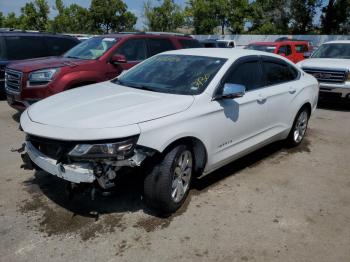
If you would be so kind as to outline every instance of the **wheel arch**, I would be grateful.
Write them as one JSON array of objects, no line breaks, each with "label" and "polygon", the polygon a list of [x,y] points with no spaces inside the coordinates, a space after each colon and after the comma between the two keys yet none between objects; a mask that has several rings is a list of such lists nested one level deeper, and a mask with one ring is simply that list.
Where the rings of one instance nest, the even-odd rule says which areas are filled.
[{"label": "wheel arch", "polygon": [[165,147],[165,149],[160,153],[165,154],[175,147],[182,144],[190,146],[192,148],[194,157],[194,165],[195,169],[194,169],[196,176],[200,175],[203,172],[207,162],[208,156],[207,150],[203,142],[199,139],[193,136],[185,136],[187,137],[182,137],[177,139],[173,141]]}]

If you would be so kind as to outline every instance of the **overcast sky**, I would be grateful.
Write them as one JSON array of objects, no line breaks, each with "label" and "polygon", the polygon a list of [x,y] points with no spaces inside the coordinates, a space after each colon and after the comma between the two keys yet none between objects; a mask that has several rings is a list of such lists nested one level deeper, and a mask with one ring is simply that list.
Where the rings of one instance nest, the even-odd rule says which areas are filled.
[{"label": "overcast sky", "polygon": [[[10,12],[14,12],[17,14],[21,13],[20,12],[20,8],[24,6],[26,2],[30,2],[30,0],[0,0],[0,11],[2,12],[6,15]],[[138,18],[137,28],[142,28],[143,24],[143,20],[141,15],[142,13],[143,4],[145,0],[124,0],[124,1],[128,6],[129,10],[133,12]],[[89,0],[63,0],[64,4],[67,5],[74,3],[78,4],[84,7],[89,7],[91,1]],[[50,6],[51,7],[55,5],[55,0],[47,0]],[[182,5],[187,1],[185,0],[177,0],[174,2],[176,2]],[[51,11],[51,16],[55,15],[54,11]]]}]

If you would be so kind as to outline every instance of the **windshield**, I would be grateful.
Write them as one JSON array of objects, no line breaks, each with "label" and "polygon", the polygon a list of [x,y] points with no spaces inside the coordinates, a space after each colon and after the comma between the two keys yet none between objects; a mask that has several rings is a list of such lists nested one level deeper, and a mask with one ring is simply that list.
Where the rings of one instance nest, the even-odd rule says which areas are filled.
[{"label": "windshield", "polygon": [[312,58],[333,58],[346,59],[350,59],[350,44],[341,43],[335,44],[336,43],[332,44],[324,44],[319,47],[312,56]]},{"label": "windshield", "polygon": [[118,40],[114,38],[102,37],[94,37],[92,38],[87,40],[81,43],[74,47],[64,54],[64,57],[92,60],[100,57],[110,49],[117,41]]},{"label": "windshield", "polygon": [[272,45],[263,45],[251,44],[244,48],[247,49],[261,51],[272,53],[274,53],[276,49],[276,46]]},{"label": "windshield", "polygon": [[147,60],[138,66],[131,69],[117,79],[112,81],[113,82],[121,85],[158,92],[187,95],[194,95],[203,92],[213,78],[222,66],[228,59],[198,56],[180,55],[158,55]]}]

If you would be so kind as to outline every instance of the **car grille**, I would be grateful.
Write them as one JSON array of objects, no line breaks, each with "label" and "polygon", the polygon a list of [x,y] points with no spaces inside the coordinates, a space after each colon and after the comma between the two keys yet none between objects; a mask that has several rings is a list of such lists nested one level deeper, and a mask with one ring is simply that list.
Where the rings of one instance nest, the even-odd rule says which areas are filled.
[{"label": "car grille", "polygon": [[58,161],[59,162],[66,162],[66,158],[68,153],[73,149],[76,144],[77,143],[62,141],[56,140],[39,137],[30,135],[28,135],[26,140],[30,142],[35,148],[48,157]]},{"label": "car grille", "polygon": [[304,71],[309,74],[313,75],[319,82],[330,83],[341,83],[345,82],[346,78],[347,78],[348,72],[344,70],[327,70],[308,68],[303,68]]},{"label": "car grille", "polygon": [[19,93],[21,89],[22,77],[23,76],[22,72],[8,69],[6,69],[5,72],[5,87],[7,91],[12,92],[10,91],[14,92]]}]

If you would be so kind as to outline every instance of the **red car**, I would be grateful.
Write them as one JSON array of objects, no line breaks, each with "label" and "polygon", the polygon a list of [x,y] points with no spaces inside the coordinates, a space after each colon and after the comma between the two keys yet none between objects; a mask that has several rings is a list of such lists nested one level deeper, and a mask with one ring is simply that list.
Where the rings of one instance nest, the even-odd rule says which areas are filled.
[{"label": "red car", "polygon": [[309,57],[311,53],[309,49],[309,43],[306,41],[284,41],[280,42],[257,42],[249,44],[246,48],[247,49],[257,50],[262,51],[278,54],[287,58],[293,62],[296,63]]},{"label": "red car", "polygon": [[126,33],[128,34],[113,34],[95,37],[83,42],[71,49],[62,56],[56,57],[49,57],[38,59],[33,59],[11,64],[6,68],[5,77],[5,86],[9,105],[18,110],[23,110],[34,102],[63,91],[78,87],[111,79],[119,75],[123,70],[127,70],[143,60],[154,55],[168,50],[188,48],[200,47],[199,42],[191,37],[173,34]]}]

